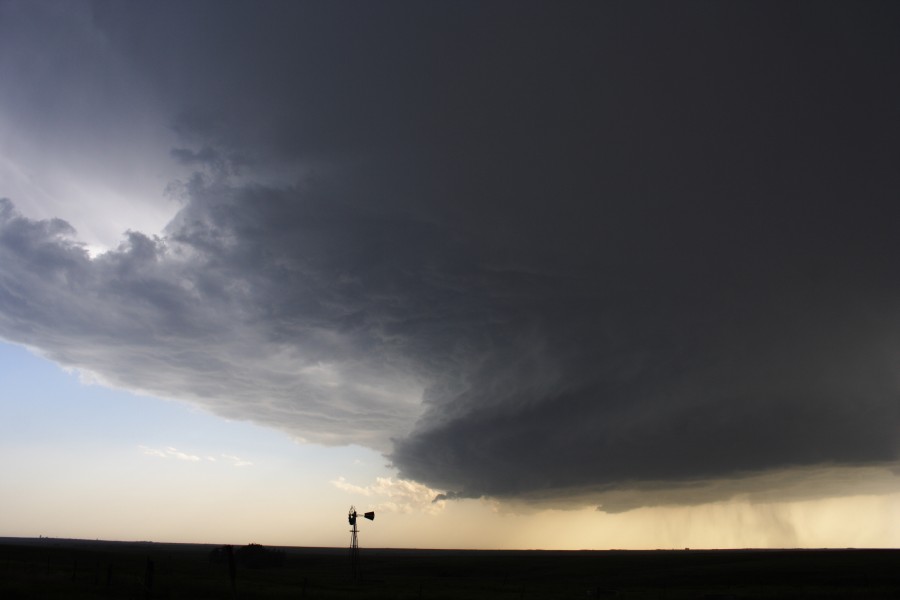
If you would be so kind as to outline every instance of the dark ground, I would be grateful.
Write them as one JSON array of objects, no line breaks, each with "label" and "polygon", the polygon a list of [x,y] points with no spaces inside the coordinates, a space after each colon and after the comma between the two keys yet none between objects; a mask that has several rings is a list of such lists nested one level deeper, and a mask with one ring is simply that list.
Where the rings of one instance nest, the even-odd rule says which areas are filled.
[{"label": "dark ground", "polygon": [[[362,582],[351,581],[347,549],[326,548],[269,548],[286,553],[283,567],[253,568],[237,565],[235,596],[241,600],[279,598],[339,599],[344,598],[436,599],[489,598],[513,600],[549,599],[642,598],[678,599],[699,598],[900,598],[900,550],[808,550],[554,551],[469,551],[362,549]],[[234,599],[227,563],[209,561],[213,545],[38,539],[0,538],[0,596],[3,600],[83,598]],[[154,563],[149,579],[148,560]]]}]

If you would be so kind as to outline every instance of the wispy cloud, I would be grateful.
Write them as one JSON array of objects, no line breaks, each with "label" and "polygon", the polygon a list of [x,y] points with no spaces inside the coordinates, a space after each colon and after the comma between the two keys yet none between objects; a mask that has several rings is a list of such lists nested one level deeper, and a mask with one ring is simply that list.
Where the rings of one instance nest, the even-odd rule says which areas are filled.
[{"label": "wispy cloud", "polygon": [[140,447],[144,454],[149,456],[153,456],[166,459],[171,458],[184,461],[197,462],[201,460],[199,456],[185,453],[173,447],[168,447],[161,449],[147,447],[142,445]]},{"label": "wispy cloud", "polygon": [[254,464],[251,462],[243,459],[237,456],[225,454],[222,454],[221,457],[231,462],[233,467],[240,467],[251,466]]},{"label": "wispy cloud", "polygon": [[204,461],[214,463],[223,461],[235,467],[243,467],[252,466],[253,462],[231,454],[221,453],[218,457],[211,455],[207,455],[203,457],[178,450],[177,448],[170,446],[162,448],[155,448],[142,445],[139,447],[144,455],[167,459],[173,459],[190,462],[197,462]]}]

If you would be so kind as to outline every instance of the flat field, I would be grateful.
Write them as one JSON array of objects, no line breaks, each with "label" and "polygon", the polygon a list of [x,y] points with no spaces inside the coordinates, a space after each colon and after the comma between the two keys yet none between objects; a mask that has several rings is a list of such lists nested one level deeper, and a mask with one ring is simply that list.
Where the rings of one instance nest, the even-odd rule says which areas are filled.
[{"label": "flat field", "polygon": [[213,545],[38,539],[0,538],[0,597],[4,600],[31,599],[107,598],[158,599],[387,599],[410,600],[479,599],[524,600],[551,599],[592,599],[795,598],[900,598],[900,550],[689,550],[667,551],[486,551],[361,549],[362,580],[351,579],[347,549],[272,547],[285,552],[284,566],[259,568],[237,565],[234,588],[227,563],[210,561]]}]

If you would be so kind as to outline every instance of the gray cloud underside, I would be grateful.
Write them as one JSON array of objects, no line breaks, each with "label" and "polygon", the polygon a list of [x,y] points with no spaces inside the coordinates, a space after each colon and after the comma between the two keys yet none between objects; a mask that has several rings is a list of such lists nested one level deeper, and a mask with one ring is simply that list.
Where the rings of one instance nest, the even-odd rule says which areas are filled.
[{"label": "gray cloud underside", "polygon": [[[896,10],[866,15],[847,5],[822,5],[830,10],[656,5],[652,11],[574,4],[560,13],[548,4],[353,5],[355,11],[313,4],[220,7],[218,20],[203,21],[210,6],[191,4],[171,20],[174,4],[140,8],[97,4],[97,25],[159,88],[185,144],[172,157],[200,171],[178,187],[185,207],[158,238],[131,232],[118,250],[90,259],[63,222],[24,220],[5,202],[0,233],[0,336],[32,347],[59,362],[93,371],[112,384],[198,402],[227,417],[251,419],[321,443],[362,443],[385,451],[403,475],[462,497],[567,498],[594,491],[614,508],[641,504],[620,494],[827,465],[887,465],[898,458],[900,330],[896,190],[900,188]],[[165,49],[155,46],[154,24],[170,33]]]},{"label": "gray cloud underside", "polygon": [[[619,513],[645,507],[679,507],[712,503],[743,502],[758,504],[772,504],[846,496],[868,496],[900,493],[898,462],[876,465],[821,465],[775,469],[754,473],[737,473],[730,476],[711,479],[691,479],[656,481],[638,481],[592,486],[577,486],[564,491],[559,489],[534,491],[508,498],[505,504],[511,511],[532,512],[541,508],[574,509],[596,504],[598,512]],[[445,494],[445,499],[464,498],[464,495]]]}]

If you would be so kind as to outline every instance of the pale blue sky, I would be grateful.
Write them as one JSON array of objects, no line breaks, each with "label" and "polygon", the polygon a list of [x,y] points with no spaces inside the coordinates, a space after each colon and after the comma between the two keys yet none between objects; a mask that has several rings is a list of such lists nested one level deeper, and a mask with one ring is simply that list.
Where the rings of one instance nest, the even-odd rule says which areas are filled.
[{"label": "pale blue sky", "polygon": [[[155,526],[173,535],[165,523],[142,523],[141,512],[148,504],[185,501],[185,496],[211,496],[208,502],[229,504],[232,499],[211,497],[216,495],[255,496],[254,487],[279,497],[268,502],[281,507],[295,506],[298,523],[320,523],[323,511],[334,516],[334,545],[342,541],[341,518],[352,499],[328,482],[343,477],[363,483],[375,477],[388,475],[383,458],[372,451],[353,446],[329,448],[293,442],[286,434],[244,422],[226,420],[182,403],[152,398],[81,382],[77,372],[69,372],[19,346],[0,342],[0,470],[3,475],[2,493],[7,499],[0,523],[0,535],[94,536],[90,528],[59,518],[75,507],[92,523],[102,517],[103,509],[89,506],[95,489],[135,519],[133,528],[124,527],[120,535],[131,538],[138,533],[151,538]],[[309,544],[307,534],[300,530],[278,533],[282,543]],[[327,527],[316,532],[315,544],[329,544]],[[195,534],[185,532],[186,539],[198,541]],[[253,510],[267,515],[265,504]],[[228,539],[228,527],[222,527],[222,537]],[[147,490],[147,500],[134,492]],[[104,526],[107,535],[116,535]]]}]

